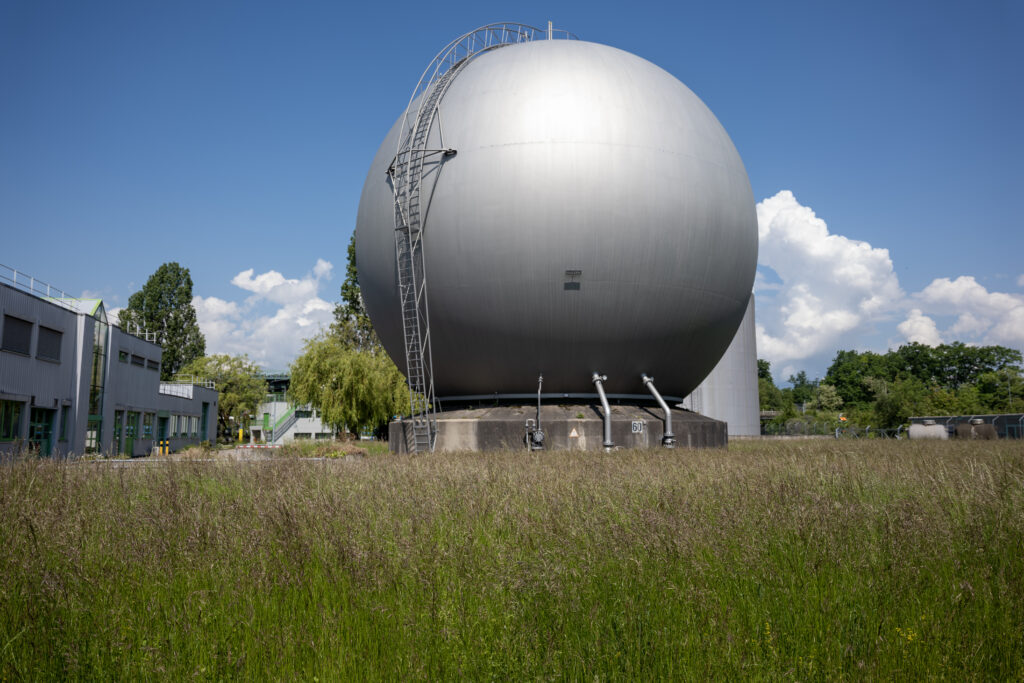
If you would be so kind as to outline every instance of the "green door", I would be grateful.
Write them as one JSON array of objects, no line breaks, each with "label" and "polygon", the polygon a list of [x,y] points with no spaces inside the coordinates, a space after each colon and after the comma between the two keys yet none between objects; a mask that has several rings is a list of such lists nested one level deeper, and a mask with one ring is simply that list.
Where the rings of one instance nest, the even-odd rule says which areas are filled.
[{"label": "green door", "polygon": [[115,411],[114,424],[114,429],[112,449],[115,453],[122,453],[122,439],[124,416],[124,411]]},{"label": "green door", "polygon": [[125,427],[124,450],[123,452],[131,458],[134,454],[134,442],[138,434],[139,416],[139,412],[129,412],[127,423]]},{"label": "green door", "polygon": [[40,456],[49,456],[51,452],[53,423],[55,414],[54,410],[33,407],[30,412],[29,443],[30,448],[37,449]]}]

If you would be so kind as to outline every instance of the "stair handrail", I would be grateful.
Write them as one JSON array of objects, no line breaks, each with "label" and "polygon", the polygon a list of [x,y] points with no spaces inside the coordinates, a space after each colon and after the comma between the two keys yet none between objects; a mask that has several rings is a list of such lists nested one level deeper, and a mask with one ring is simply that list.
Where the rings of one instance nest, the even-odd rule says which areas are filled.
[{"label": "stair handrail", "polygon": [[[396,258],[399,277],[399,293],[402,310],[403,336],[413,429],[414,450],[419,451],[420,432],[425,429],[426,448],[433,451],[436,434],[434,383],[426,281],[426,267],[422,251],[423,229],[420,207],[420,192],[425,156],[433,154],[454,155],[455,151],[448,149],[431,150],[427,148],[431,129],[442,99],[456,74],[474,58],[493,49],[534,40],[540,36],[550,39],[576,39],[575,35],[563,30],[555,31],[550,22],[546,30],[515,22],[502,22],[482,26],[453,40],[438,53],[425,69],[411,95],[401,121],[395,156],[388,169],[395,202]],[[408,260],[408,275],[413,282],[404,282],[403,254]]]},{"label": "stair handrail", "polygon": [[410,115],[414,101],[424,92],[445,72],[465,60],[469,60],[484,52],[504,46],[537,40],[539,34],[544,39],[567,39],[578,40],[578,36],[570,32],[550,27],[546,29],[516,22],[498,22],[481,26],[454,39],[435,55],[422,74],[410,97],[405,113],[396,151],[396,156],[408,142],[412,140],[414,131],[405,132],[408,128]]}]

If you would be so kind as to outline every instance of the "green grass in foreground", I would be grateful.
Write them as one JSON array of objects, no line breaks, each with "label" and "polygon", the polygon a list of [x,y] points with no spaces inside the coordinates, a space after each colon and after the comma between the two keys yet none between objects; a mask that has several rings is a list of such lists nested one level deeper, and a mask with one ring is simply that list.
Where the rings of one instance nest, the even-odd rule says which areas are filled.
[{"label": "green grass in foreground", "polygon": [[634,679],[685,678],[1022,680],[1024,667],[1024,455],[1019,444],[819,441],[735,443],[728,452],[501,453],[311,461],[287,458],[245,463],[159,462],[120,466],[25,461],[0,465],[0,679],[128,678],[385,679]]}]

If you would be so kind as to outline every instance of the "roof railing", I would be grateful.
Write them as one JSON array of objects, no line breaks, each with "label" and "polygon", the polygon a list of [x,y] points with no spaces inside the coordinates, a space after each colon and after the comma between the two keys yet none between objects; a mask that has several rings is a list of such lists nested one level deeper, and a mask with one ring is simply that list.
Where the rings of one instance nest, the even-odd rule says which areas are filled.
[{"label": "roof railing", "polygon": [[[64,291],[23,272],[0,263],[0,280],[8,283],[19,289],[76,313],[87,315],[93,315],[94,302],[99,298],[75,297]],[[137,324],[131,323],[123,326],[116,323],[124,332],[152,343],[157,343],[157,333],[148,331]]]},{"label": "roof railing", "polygon": [[135,323],[129,323],[124,326],[118,325],[123,331],[131,335],[152,343],[158,344],[157,333],[148,331],[144,328]]},{"label": "roof railing", "polygon": [[216,388],[214,380],[203,379],[193,375],[177,375],[170,380],[160,382],[160,384],[175,385],[190,385],[213,389]]},{"label": "roof railing", "polygon": [[74,297],[64,291],[23,272],[0,263],[0,280],[10,284],[21,290],[77,313],[90,314],[91,310],[87,309],[81,297]]}]

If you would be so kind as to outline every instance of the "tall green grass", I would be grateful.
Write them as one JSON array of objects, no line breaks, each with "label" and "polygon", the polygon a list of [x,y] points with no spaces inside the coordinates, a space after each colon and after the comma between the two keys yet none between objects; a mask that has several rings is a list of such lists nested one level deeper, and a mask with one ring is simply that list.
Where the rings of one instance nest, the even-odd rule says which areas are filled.
[{"label": "tall green grass", "polygon": [[180,679],[652,679],[663,678],[874,679],[921,678],[1019,680],[1024,676],[1024,459],[1020,444],[817,441],[733,443],[729,451],[462,454],[316,461],[285,458],[243,463],[162,462],[121,465],[26,460],[0,466],[0,679],[131,678]]}]

